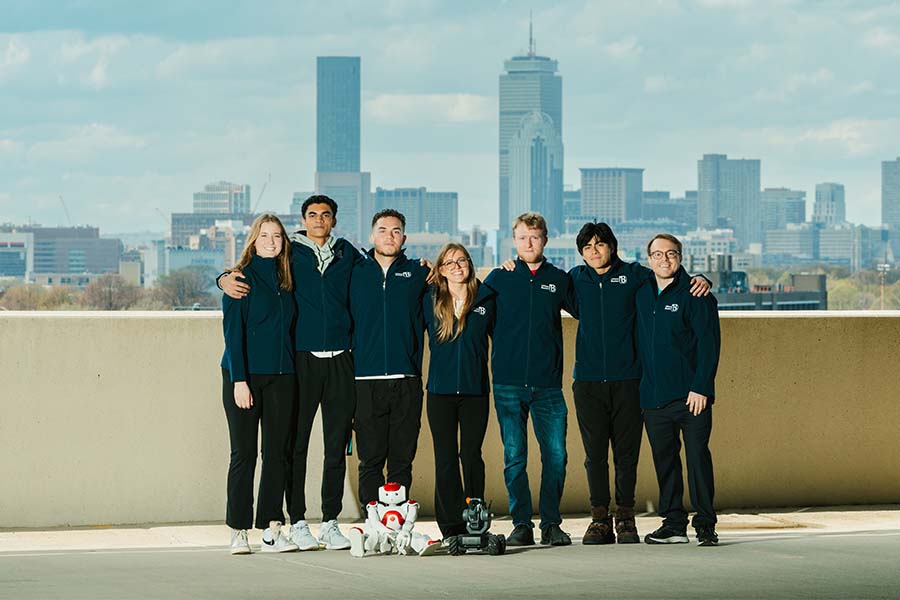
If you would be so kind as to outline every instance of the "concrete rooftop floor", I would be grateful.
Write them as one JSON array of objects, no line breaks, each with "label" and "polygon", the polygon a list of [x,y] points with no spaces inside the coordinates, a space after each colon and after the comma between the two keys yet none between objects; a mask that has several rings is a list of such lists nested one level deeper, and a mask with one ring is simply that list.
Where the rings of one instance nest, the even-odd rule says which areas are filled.
[{"label": "concrete rooftop floor", "polygon": [[[582,546],[579,540],[589,520],[584,514],[567,518],[562,527],[573,535],[573,546],[513,548],[501,558],[483,555],[415,557],[383,556],[353,559],[348,552],[324,551],[232,557],[226,549],[230,530],[222,524],[159,525],[47,530],[0,530],[0,598],[313,598],[496,598],[900,598],[900,506],[846,507],[720,513],[720,547],[700,548],[692,544],[672,546]],[[642,535],[657,527],[660,519],[647,515],[637,519]],[[420,521],[415,530],[439,537],[433,521]],[[509,519],[497,519],[492,531],[510,533]],[[259,532],[251,532],[251,545],[258,546]]]}]

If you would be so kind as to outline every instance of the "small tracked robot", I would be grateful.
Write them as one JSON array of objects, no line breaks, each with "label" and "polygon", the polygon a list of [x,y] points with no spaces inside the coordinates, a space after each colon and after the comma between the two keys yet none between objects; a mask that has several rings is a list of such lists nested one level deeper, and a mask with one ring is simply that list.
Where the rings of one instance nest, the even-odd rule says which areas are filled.
[{"label": "small tracked robot", "polygon": [[456,556],[464,554],[470,551],[486,551],[490,555],[501,555],[505,553],[506,547],[506,539],[504,535],[497,535],[489,533],[492,516],[490,505],[486,505],[480,498],[469,498],[467,502],[467,506],[463,513],[463,518],[466,524],[467,534],[452,536],[444,541],[450,555]]}]

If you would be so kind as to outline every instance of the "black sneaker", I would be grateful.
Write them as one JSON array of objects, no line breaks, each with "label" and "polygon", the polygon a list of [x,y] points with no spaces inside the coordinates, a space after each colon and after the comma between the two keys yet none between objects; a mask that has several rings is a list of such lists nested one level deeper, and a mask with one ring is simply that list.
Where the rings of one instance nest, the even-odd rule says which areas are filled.
[{"label": "black sneaker", "polygon": [[702,526],[696,527],[696,535],[698,546],[718,546],[718,536],[713,525],[708,525],[706,526]]},{"label": "black sneaker", "polygon": [[677,530],[668,526],[664,525],[655,531],[645,536],[644,540],[646,544],[666,544],[689,543],[689,539],[684,530]]},{"label": "black sneaker", "polygon": [[509,536],[506,539],[506,546],[529,546],[535,544],[532,528],[525,524],[516,526]]},{"label": "black sneaker", "polygon": [[541,545],[564,546],[571,544],[571,539],[568,533],[563,532],[558,524],[554,524],[542,529],[541,532]]}]

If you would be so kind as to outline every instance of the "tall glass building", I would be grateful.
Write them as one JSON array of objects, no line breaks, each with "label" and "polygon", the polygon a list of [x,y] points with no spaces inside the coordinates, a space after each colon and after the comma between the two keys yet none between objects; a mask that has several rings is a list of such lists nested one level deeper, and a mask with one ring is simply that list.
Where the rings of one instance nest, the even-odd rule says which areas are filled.
[{"label": "tall glass building", "polygon": [[[505,72],[499,78],[499,225],[501,237],[511,237],[510,227],[513,219],[518,215],[510,206],[510,145],[514,137],[523,125],[523,119],[532,112],[548,115],[558,139],[562,140],[562,80],[557,71],[557,61],[535,54],[533,40],[529,46],[529,52],[524,56],[516,56],[504,62]],[[561,205],[562,191],[562,181],[560,177],[558,195]],[[560,149],[559,165],[561,169],[562,158]]]},{"label": "tall glass building", "polygon": [[509,170],[508,174],[509,190],[508,206],[510,219],[527,211],[537,211],[545,216],[550,234],[557,235],[564,232],[563,198],[563,143],[551,119],[546,113],[534,111],[522,118],[520,127],[509,142]]},{"label": "tall glass building", "polygon": [[728,159],[727,155],[708,154],[698,161],[698,227],[703,229],[732,228],[742,250],[750,244],[763,242],[762,226],[760,176],[760,159]]},{"label": "tall glass building", "polygon": [[317,172],[360,172],[360,57],[317,57]]}]

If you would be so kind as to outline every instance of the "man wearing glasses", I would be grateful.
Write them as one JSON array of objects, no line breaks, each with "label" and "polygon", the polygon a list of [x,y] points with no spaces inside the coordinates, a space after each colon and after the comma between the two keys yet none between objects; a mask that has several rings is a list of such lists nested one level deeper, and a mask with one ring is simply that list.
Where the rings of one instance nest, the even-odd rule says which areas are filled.
[{"label": "man wearing glasses", "polygon": [[[655,275],[652,271],[639,263],[630,263],[617,258],[617,239],[607,223],[587,222],[576,237],[577,248],[585,263],[570,270],[576,298],[574,317],[579,318],[576,341],[573,393],[578,423],[585,451],[585,467],[589,484],[592,520],[582,538],[582,544],[640,543],[634,515],[636,477],[643,426],[640,403],[641,368],[635,335],[636,295],[641,286]],[[611,500],[608,457],[611,444],[615,468],[615,529],[609,509]],[[710,284],[703,276],[691,279],[691,293],[698,296],[709,294]]]},{"label": "man wearing glasses", "polygon": [[683,502],[683,483],[680,451],[683,438],[687,463],[690,498],[696,513],[692,522],[699,546],[715,546],[718,542],[715,526],[713,464],[708,446],[712,424],[712,406],[715,394],[714,385],[721,345],[717,302],[713,296],[695,297],[690,294],[690,278],[681,265],[682,245],[678,239],[668,234],[658,234],[647,247],[654,276],[637,293],[637,338],[642,361],[641,405],[660,490],[658,512],[663,519],[662,527],[644,537],[647,544],[689,543],[686,532],[688,521]]}]

